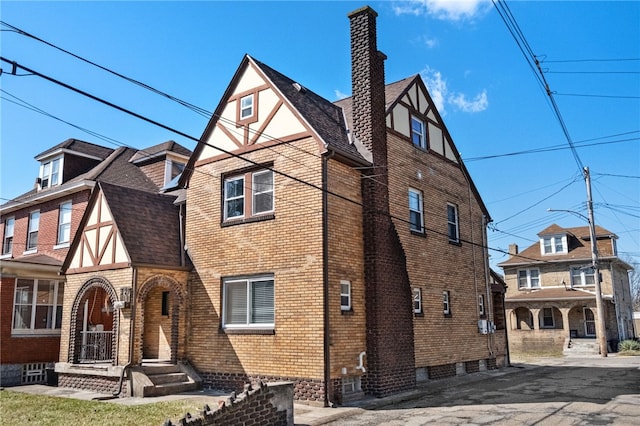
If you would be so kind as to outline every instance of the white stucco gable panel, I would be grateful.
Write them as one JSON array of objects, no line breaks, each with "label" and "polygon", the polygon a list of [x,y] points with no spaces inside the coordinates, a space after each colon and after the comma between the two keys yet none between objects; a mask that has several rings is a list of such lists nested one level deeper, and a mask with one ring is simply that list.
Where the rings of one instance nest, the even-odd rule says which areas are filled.
[{"label": "white stucco gable panel", "polygon": [[[218,156],[226,152],[243,151],[245,146],[270,142],[309,132],[304,124],[280,94],[262,74],[250,63],[239,75],[239,79],[233,91],[229,96],[199,156],[195,161],[201,161]],[[254,113],[249,120],[239,121],[239,103],[242,98],[253,95],[253,103]]]}]

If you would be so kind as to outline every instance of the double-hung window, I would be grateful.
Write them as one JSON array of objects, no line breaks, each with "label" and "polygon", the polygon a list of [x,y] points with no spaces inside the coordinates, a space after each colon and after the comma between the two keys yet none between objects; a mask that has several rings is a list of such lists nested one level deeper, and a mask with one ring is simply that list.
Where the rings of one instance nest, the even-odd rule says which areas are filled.
[{"label": "double-hung window", "polygon": [[540,286],[540,278],[538,269],[523,269],[518,271],[518,289],[539,288]]},{"label": "double-hung window", "polygon": [[459,243],[459,222],[458,209],[456,205],[448,203],[447,206],[447,215],[448,237],[450,242]]},{"label": "double-hung window", "polygon": [[39,222],[40,214],[39,209],[30,213],[29,217],[28,226],[27,240],[26,249],[28,251],[34,251],[37,249],[38,241]]},{"label": "double-hung window", "polygon": [[567,253],[567,237],[563,235],[557,235],[553,236],[546,236],[541,239],[542,254],[554,254]]},{"label": "double-hung window", "polygon": [[443,291],[443,312],[445,316],[450,316],[451,314],[450,291]]},{"label": "double-hung window", "polygon": [[274,176],[272,170],[259,170],[229,177],[224,180],[224,208],[223,216],[225,221],[263,215],[274,211]]},{"label": "double-hung window", "polygon": [[351,311],[352,309],[351,285],[350,281],[342,280],[340,283],[340,295],[341,311]]},{"label": "double-hung window", "polygon": [[2,249],[2,255],[8,255],[12,254],[15,219],[14,217],[10,217],[5,220],[4,235]]},{"label": "double-hung window", "polygon": [[595,285],[595,274],[594,270],[592,266],[588,266],[584,267],[571,267],[571,286],[578,286]]},{"label": "double-hung window", "polygon": [[274,329],[274,314],[275,310],[274,301],[274,277],[271,275],[246,278],[233,278],[225,279],[223,283],[223,327],[227,329],[238,328],[251,328]]},{"label": "double-hung window", "polygon": [[410,230],[414,232],[420,233],[424,233],[424,225],[423,202],[423,197],[422,192],[414,189],[410,188],[408,192],[409,204],[409,212]]},{"label": "double-hung window", "polygon": [[17,334],[24,333],[45,333],[49,331],[60,330],[61,326],[64,283],[59,281],[51,280],[17,279],[15,288],[14,307],[12,332]]},{"label": "double-hung window", "polygon": [[417,287],[413,289],[413,309],[415,314],[421,314],[422,312],[422,295],[421,288]]},{"label": "double-hung window", "polygon": [[60,204],[59,211],[58,230],[57,243],[59,245],[67,245],[70,241],[71,222],[72,206],[72,202],[68,201]]},{"label": "double-hung window", "polygon": [[417,147],[423,149],[427,149],[426,142],[426,130],[425,122],[415,116],[411,116],[411,135],[412,143]]},{"label": "double-hung window", "polygon": [[555,325],[553,312],[553,308],[549,307],[544,307],[542,313],[543,313],[542,322],[542,326],[548,328],[553,328]]},{"label": "double-hung window", "polygon": [[57,158],[46,162],[42,164],[41,169],[41,176],[40,187],[43,189],[53,186],[57,185],[60,183],[59,181],[61,165],[61,158]]},{"label": "double-hung window", "polygon": [[478,295],[478,304],[479,314],[480,316],[484,316],[486,312],[485,311],[485,300],[484,295]]},{"label": "double-hung window", "polygon": [[249,95],[245,96],[240,99],[240,120],[244,120],[252,117],[254,113],[254,94]]}]

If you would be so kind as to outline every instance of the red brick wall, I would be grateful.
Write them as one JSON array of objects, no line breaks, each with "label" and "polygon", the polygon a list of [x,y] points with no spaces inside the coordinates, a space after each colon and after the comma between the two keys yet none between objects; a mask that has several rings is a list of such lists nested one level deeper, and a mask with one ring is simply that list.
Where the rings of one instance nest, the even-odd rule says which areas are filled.
[{"label": "red brick wall", "polygon": [[11,333],[12,325],[13,304],[15,283],[15,278],[2,276],[0,283],[0,364],[13,364],[43,362],[57,362],[60,342],[60,336],[28,336],[12,337]]},{"label": "red brick wall", "polygon": [[54,258],[63,261],[68,251],[68,248],[63,248],[53,249],[57,242],[58,231],[59,209],[61,203],[68,201],[72,201],[71,230],[71,239],[77,230],[88,201],[90,193],[89,189],[80,192],[36,205],[29,205],[29,206],[14,212],[2,215],[1,219],[1,223],[2,242],[4,238],[5,220],[10,217],[15,217],[13,247],[12,258],[18,258],[22,256],[26,248],[29,216],[32,211],[40,209],[40,213],[38,237],[37,253],[46,255]]}]

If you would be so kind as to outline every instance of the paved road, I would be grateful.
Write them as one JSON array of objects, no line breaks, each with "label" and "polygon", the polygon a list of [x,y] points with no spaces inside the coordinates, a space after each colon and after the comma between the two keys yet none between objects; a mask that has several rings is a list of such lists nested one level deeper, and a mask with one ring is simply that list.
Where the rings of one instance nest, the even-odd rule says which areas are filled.
[{"label": "paved road", "polygon": [[640,357],[612,357],[605,358],[562,358],[516,364],[504,374],[496,374],[479,381],[455,382],[443,387],[427,389],[414,399],[398,402],[374,409],[362,410],[355,414],[326,424],[351,426],[364,425],[482,425],[486,424],[497,425],[640,425]]}]

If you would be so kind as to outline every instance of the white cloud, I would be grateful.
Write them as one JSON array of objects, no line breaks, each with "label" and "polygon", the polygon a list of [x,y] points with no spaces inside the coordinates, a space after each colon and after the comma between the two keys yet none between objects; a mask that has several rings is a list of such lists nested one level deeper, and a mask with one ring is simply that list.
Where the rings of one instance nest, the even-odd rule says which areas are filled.
[{"label": "white cloud", "polygon": [[344,93],[337,89],[335,90],[334,91],[336,99],[337,100],[345,99],[346,98],[350,96],[350,95]]},{"label": "white cloud", "polygon": [[408,0],[396,3],[393,8],[396,14],[411,14],[417,16],[427,14],[441,20],[459,21],[464,20],[470,20],[483,15],[493,6],[491,0]]},{"label": "white cloud", "polygon": [[426,46],[431,49],[436,47],[439,44],[437,39],[424,37],[423,41]]},{"label": "white cloud", "polygon": [[483,91],[471,100],[468,100],[464,94],[457,94],[450,97],[449,100],[450,103],[455,105],[461,110],[465,112],[469,112],[474,113],[483,111],[487,109],[488,105],[488,100],[486,90]]},{"label": "white cloud", "polygon": [[457,109],[469,113],[474,113],[481,112],[487,109],[489,104],[486,89],[470,100],[465,94],[457,92],[450,91],[446,79],[443,78],[441,72],[428,67],[420,73],[424,81],[437,109],[442,116],[446,115],[447,106],[452,105]]},{"label": "white cloud", "polygon": [[440,72],[428,67],[420,73],[436,106],[441,115],[445,115],[445,100],[448,92],[446,80],[443,79]]}]

